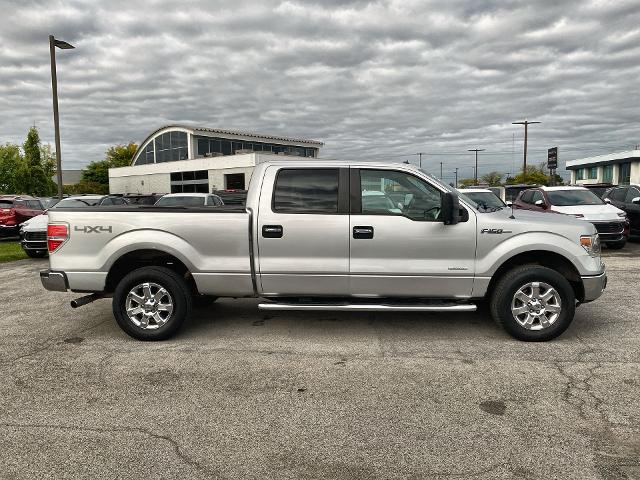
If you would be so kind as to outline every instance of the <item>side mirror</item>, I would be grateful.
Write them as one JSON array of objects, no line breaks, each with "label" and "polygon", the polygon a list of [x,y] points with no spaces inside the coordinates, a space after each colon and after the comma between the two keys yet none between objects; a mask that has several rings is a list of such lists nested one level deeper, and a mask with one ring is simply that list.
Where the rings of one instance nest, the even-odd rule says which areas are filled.
[{"label": "side mirror", "polygon": [[631,203],[636,204],[640,204],[640,197],[635,197],[633,198]]},{"label": "side mirror", "polygon": [[534,206],[535,205],[542,208],[546,208],[546,203],[545,205],[544,200],[537,200],[534,202]]},{"label": "side mirror", "polygon": [[441,207],[442,213],[442,218],[445,225],[453,225],[458,223],[460,219],[460,208],[458,196],[454,193],[450,192],[445,192],[442,197],[442,203]]},{"label": "side mirror", "polygon": [[611,204],[611,200],[609,198],[605,198],[604,201],[605,203],[610,204]]},{"label": "side mirror", "polygon": [[511,207],[513,204],[514,203],[510,200],[508,200],[505,202],[507,206]]}]

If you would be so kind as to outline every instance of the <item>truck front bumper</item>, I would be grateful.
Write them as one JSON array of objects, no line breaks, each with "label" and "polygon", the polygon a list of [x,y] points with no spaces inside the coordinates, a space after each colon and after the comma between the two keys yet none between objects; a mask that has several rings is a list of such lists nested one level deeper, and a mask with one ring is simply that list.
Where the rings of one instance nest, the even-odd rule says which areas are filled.
[{"label": "truck front bumper", "polygon": [[57,272],[49,270],[44,270],[40,272],[40,276],[41,282],[45,289],[52,291],[63,291],[63,292],[68,290],[68,281],[65,272]]},{"label": "truck front bumper", "polygon": [[583,303],[589,302],[594,300],[601,296],[605,289],[607,284],[607,280],[606,269],[604,272],[598,275],[592,276],[581,276],[584,290],[584,296]]}]

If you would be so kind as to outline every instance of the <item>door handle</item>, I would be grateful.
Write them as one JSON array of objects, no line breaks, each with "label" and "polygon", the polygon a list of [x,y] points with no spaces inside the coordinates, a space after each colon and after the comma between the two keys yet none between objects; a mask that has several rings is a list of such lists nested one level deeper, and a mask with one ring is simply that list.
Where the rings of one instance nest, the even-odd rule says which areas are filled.
[{"label": "door handle", "polygon": [[374,228],[371,226],[353,226],[353,239],[372,239],[374,235]]},{"label": "door handle", "polygon": [[283,227],[280,225],[263,225],[262,230],[262,234],[263,238],[283,238]]}]

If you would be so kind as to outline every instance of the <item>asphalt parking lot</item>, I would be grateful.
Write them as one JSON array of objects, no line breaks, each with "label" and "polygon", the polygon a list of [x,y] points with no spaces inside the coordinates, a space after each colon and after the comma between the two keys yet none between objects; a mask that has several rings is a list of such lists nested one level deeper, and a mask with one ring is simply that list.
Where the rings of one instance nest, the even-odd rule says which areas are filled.
[{"label": "asphalt parking lot", "polygon": [[556,341],[538,344],[517,342],[501,330],[484,314],[423,314],[258,312],[255,300],[224,300],[197,312],[179,336],[164,343],[142,343],[128,338],[114,323],[109,299],[73,311],[67,304],[76,294],[45,292],[36,273],[47,266],[47,261],[24,260],[0,265],[1,304],[0,335],[0,478],[334,478],[338,479],[397,478],[640,478],[640,312],[637,304],[640,279],[640,243],[634,243],[621,251],[605,252],[610,284],[601,300],[579,307],[572,327]]}]

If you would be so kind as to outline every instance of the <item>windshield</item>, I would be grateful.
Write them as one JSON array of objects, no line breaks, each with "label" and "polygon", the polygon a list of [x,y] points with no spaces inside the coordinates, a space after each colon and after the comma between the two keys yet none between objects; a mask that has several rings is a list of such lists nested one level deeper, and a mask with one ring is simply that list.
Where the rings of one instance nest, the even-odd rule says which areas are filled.
[{"label": "windshield", "polygon": [[102,198],[68,198],[60,201],[54,206],[50,208],[85,208],[98,205],[101,199]]},{"label": "windshield", "polygon": [[204,197],[194,196],[176,196],[172,197],[163,197],[154,205],[159,206],[204,206],[205,202]]},{"label": "windshield", "polygon": [[593,205],[601,205],[605,203],[594,193],[588,190],[557,190],[553,191],[547,191],[547,195],[552,205],[557,206]]},{"label": "windshield", "polygon": [[485,209],[498,208],[503,208],[507,205],[492,192],[464,192],[463,196],[470,199],[474,202],[480,207],[484,207]]},{"label": "windshield", "polygon": [[59,199],[53,198],[40,198],[40,201],[45,209],[51,208],[59,202]]}]

